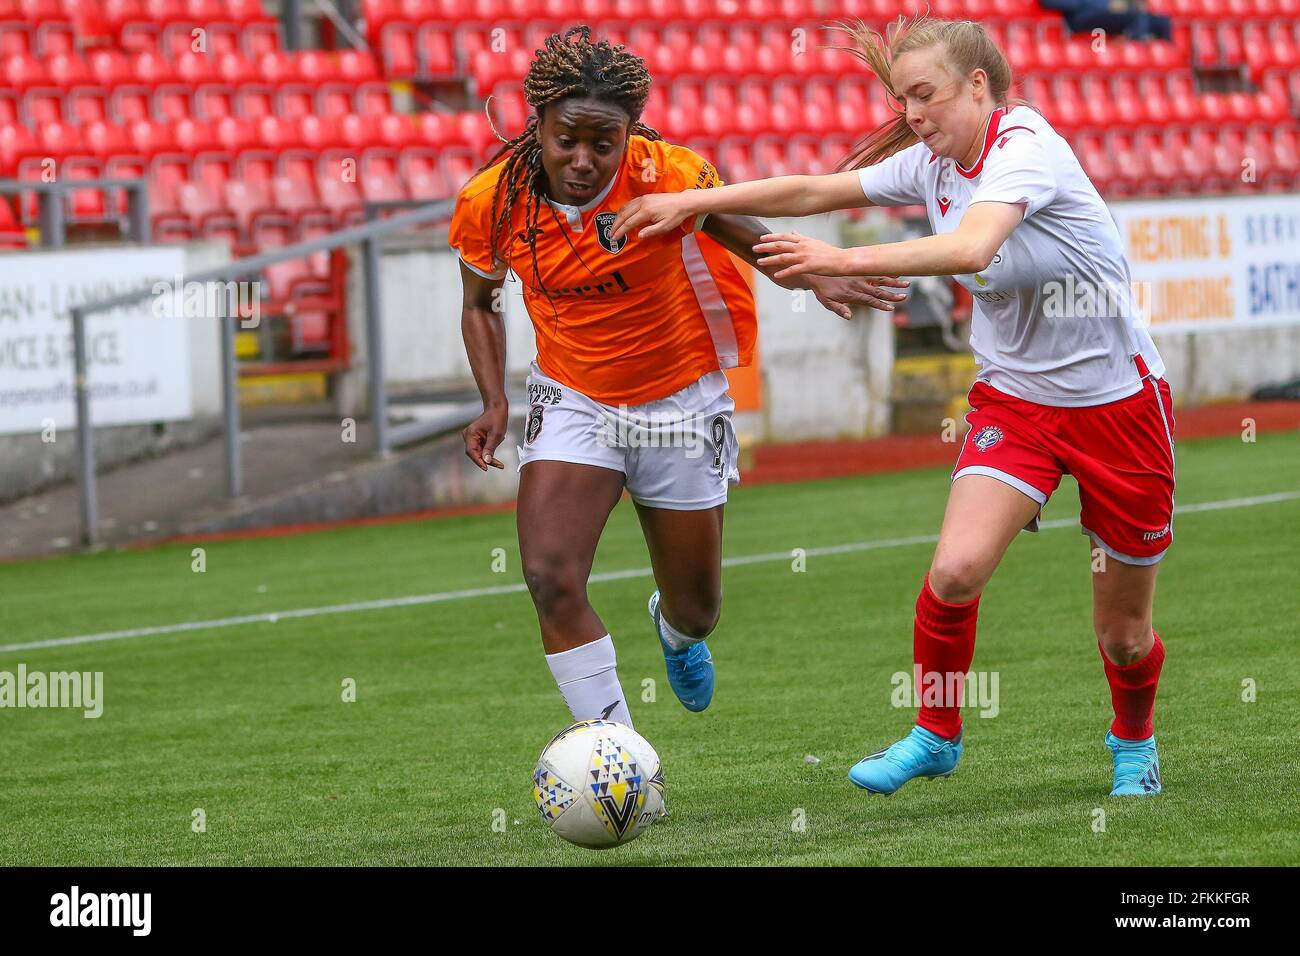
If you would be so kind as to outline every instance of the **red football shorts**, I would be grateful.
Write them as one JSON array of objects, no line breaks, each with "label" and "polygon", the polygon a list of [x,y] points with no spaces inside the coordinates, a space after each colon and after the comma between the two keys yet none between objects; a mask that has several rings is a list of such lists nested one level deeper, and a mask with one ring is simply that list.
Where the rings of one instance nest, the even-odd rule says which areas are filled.
[{"label": "red football shorts", "polygon": [[[1006,482],[1043,506],[1057,487],[1063,474],[1073,474],[1079,486],[1082,528],[1108,556],[1127,564],[1148,565],[1158,562],[1171,543],[1174,488],[1173,410],[1169,383],[1147,375],[1138,393],[1115,402],[1085,407],[1049,406],[1018,399],[978,381],[968,395],[972,410],[966,417],[969,427],[952,479],[970,474],[985,475]],[[1037,530],[1037,517],[1026,530]]]}]

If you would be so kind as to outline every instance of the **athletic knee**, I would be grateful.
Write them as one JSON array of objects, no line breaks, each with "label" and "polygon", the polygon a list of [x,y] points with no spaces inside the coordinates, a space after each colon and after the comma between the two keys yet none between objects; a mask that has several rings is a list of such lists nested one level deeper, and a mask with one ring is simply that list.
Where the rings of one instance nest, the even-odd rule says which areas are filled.
[{"label": "athletic knee", "polygon": [[979,596],[987,582],[987,573],[980,562],[971,557],[948,554],[937,554],[929,573],[930,588],[942,602],[957,604],[969,603]]},{"label": "athletic knee", "polygon": [[675,630],[687,637],[703,639],[713,632],[720,618],[721,601],[720,596],[716,598],[708,598],[674,602],[670,607],[665,605],[662,609],[663,615]]},{"label": "athletic knee", "polygon": [[533,559],[525,558],[523,564],[523,576],[538,613],[544,616],[559,615],[586,605],[586,577],[573,563],[556,556],[539,556]]},{"label": "athletic knee", "polygon": [[1150,617],[1144,614],[1127,614],[1111,611],[1094,615],[1094,626],[1096,634],[1106,656],[1117,665],[1125,666],[1142,659],[1149,651],[1153,640]]}]

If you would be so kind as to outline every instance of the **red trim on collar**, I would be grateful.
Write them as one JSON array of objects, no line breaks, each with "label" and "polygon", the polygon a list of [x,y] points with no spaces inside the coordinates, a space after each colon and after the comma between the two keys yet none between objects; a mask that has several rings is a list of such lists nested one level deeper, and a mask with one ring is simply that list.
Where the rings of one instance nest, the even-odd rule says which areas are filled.
[{"label": "red trim on collar", "polygon": [[970,170],[963,169],[960,163],[954,161],[954,167],[959,174],[968,179],[972,179],[978,176],[987,157],[997,137],[1001,118],[1005,115],[1005,108],[999,107],[992,112],[989,119],[984,144],[980,157]]}]

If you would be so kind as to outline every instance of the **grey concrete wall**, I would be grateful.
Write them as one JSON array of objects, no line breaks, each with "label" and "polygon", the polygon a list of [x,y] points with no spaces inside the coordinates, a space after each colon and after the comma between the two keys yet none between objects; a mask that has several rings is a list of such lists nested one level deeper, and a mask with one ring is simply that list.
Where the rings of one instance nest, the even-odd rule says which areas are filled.
[{"label": "grey concrete wall", "polygon": [[1258,329],[1248,332],[1231,330],[1177,333],[1152,333],[1166,366],[1166,370],[1177,404],[1190,407],[1227,399],[1244,399],[1260,386],[1291,381],[1300,378],[1300,325]]},{"label": "grey concrete wall", "polygon": [[[219,329],[215,321],[185,318],[189,328],[190,379],[193,416],[190,420],[98,428],[94,430],[96,460],[100,469],[207,440],[220,429],[221,413]],[[61,429],[53,442],[43,442],[40,434],[0,435],[0,501],[8,501],[38,492],[47,487],[77,477],[78,453],[75,429]],[[228,250],[222,243],[206,241],[187,245],[185,267],[187,273],[213,267],[229,260]],[[43,255],[42,250],[20,253],[22,257]]]},{"label": "grey concrete wall", "polygon": [[[759,358],[763,388],[762,427],[755,436],[758,440],[779,442],[818,439],[871,437],[888,431],[890,391],[894,353],[894,340],[890,315],[875,310],[859,309],[853,320],[846,322],[823,308],[810,293],[786,290],[759,276],[756,286],[760,331]],[[791,231],[841,245],[842,218],[826,215],[797,220],[771,220],[766,223],[775,231]]]}]

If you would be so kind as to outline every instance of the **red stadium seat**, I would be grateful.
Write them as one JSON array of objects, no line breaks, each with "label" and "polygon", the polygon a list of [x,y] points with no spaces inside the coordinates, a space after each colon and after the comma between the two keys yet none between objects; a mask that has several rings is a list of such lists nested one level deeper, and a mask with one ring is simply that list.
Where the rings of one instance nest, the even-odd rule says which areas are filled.
[{"label": "red stadium seat", "polygon": [[295,61],[296,70],[292,78],[314,84],[332,82],[340,79],[339,61],[334,56],[322,50],[303,50],[293,54],[281,54],[285,59],[291,62]]},{"label": "red stadium seat", "polygon": [[356,50],[345,50],[338,53],[337,73],[345,81],[358,84],[372,82],[379,80],[380,72],[373,56],[369,53]]},{"label": "red stadium seat", "polygon": [[238,154],[258,145],[258,131],[255,121],[251,119],[229,115],[217,120],[215,126],[215,137],[218,149],[231,154]]},{"label": "red stadium seat", "polygon": [[166,122],[176,122],[193,114],[193,104],[191,91],[188,86],[170,84],[156,89],[153,94],[151,115]]},{"label": "red stadium seat", "polygon": [[0,71],[5,79],[5,85],[19,91],[34,87],[47,86],[52,84],[45,63],[30,54],[19,53],[8,56],[0,65]]},{"label": "red stadium seat", "polygon": [[380,82],[362,83],[356,90],[354,100],[357,112],[376,115],[384,115],[392,112],[392,102],[390,89],[386,83]]},{"label": "red stadium seat", "polygon": [[178,82],[180,78],[173,63],[160,53],[153,50],[143,50],[135,55],[131,68],[131,81],[154,86]]},{"label": "red stadium seat", "polygon": [[276,115],[266,115],[257,120],[261,146],[274,152],[281,152],[286,149],[302,147],[302,142],[300,133],[296,123]]},{"label": "red stadium seat", "polygon": [[166,24],[176,22],[187,22],[187,17],[183,0],[143,0],[144,13],[146,18],[160,24]]},{"label": "red stadium seat", "polygon": [[89,153],[80,128],[59,120],[43,124],[37,128],[37,137],[45,154],[61,161],[69,156]]},{"label": "red stadium seat", "polygon": [[257,62],[258,74],[263,82],[274,85],[279,85],[286,82],[297,82],[301,79],[297,69],[297,64],[290,54],[283,51],[276,50],[263,53]]},{"label": "red stadium seat", "polygon": [[242,51],[251,61],[255,62],[265,53],[279,49],[279,30],[276,24],[267,22],[245,24],[242,28],[239,35],[242,43]]},{"label": "red stadium seat", "polygon": [[1217,31],[1222,58],[1222,63],[1226,66],[1237,66],[1245,64],[1247,60],[1245,48],[1240,26],[1232,23],[1225,23],[1220,25]]},{"label": "red stadium seat", "polygon": [[242,85],[237,91],[235,100],[236,114],[251,119],[260,119],[274,113],[274,90],[269,86],[258,84]]},{"label": "red stadium seat", "polygon": [[337,163],[332,162],[323,162],[317,173],[316,184],[322,205],[334,216],[336,221],[341,223],[360,215],[363,198],[355,177],[345,177]]},{"label": "red stadium seat", "polygon": [[131,65],[126,54],[119,50],[102,49],[93,51],[88,54],[88,66],[93,82],[102,87],[113,88],[125,83],[133,82]]},{"label": "red stadium seat", "polygon": [[223,19],[238,23],[245,24],[270,21],[271,17],[267,13],[262,4],[262,0],[225,0],[225,6],[226,10]]},{"label": "red stadium seat", "polygon": [[210,23],[226,19],[226,5],[224,0],[189,0],[185,5],[185,13],[192,22],[202,24]]},{"label": "red stadium seat", "polygon": [[295,85],[282,87],[279,91],[275,101],[276,105],[275,113],[284,119],[297,119],[314,114],[316,110],[316,94],[311,85]]},{"label": "red stadium seat", "polygon": [[236,221],[234,213],[224,204],[224,198],[203,182],[187,181],[177,185],[177,204],[181,212],[187,216],[196,231],[200,231],[218,221],[229,228],[234,228]]},{"label": "red stadium seat", "polygon": [[253,62],[240,51],[230,51],[220,55],[216,58],[215,71],[215,81],[233,85],[247,81],[249,77],[255,75],[256,69]]},{"label": "red stadium seat", "polygon": [[27,91],[22,97],[20,113],[26,123],[38,126],[61,121],[65,118],[63,93],[54,88],[34,88]]},{"label": "red stadium seat", "polygon": [[397,201],[410,198],[398,174],[396,156],[390,157],[373,157],[362,163],[360,181],[363,197],[370,202]]},{"label": "red stadium seat", "polygon": [[417,145],[419,141],[419,130],[412,117],[405,114],[387,114],[379,117],[379,141],[388,147],[400,150]]},{"label": "red stadium seat", "polygon": [[432,199],[445,197],[451,194],[452,189],[446,180],[438,160],[438,152],[426,148],[410,147],[403,150],[399,156],[399,173],[406,182],[412,199]]},{"label": "red stadium seat", "polygon": [[[383,28],[378,44],[383,58],[385,75],[395,78],[408,78],[417,76],[420,71],[416,44],[417,40],[416,25],[409,23],[386,23]],[[444,52],[450,54],[450,45],[448,41],[448,47]],[[440,41],[433,40],[434,47],[438,46]]]},{"label": "red stadium seat", "polygon": [[301,142],[306,149],[317,152],[338,148],[343,142],[341,128],[338,118],[330,116],[320,116],[309,114],[297,118]]},{"label": "red stadium seat", "polygon": [[102,12],[105,20],[114,34],[119,35],[125,23],[134,20],[144,19],[144,10],[141,0],[103,0]]},{"label": "red stadium seat", "polygon": [[1219,36],[1211,22],[1199,21],[1191,24],[1191,43],[1193,55],[1193,63],[1199,67],[1216,66],[1222,62],[1222,53],[1220,49]]},{"label": "red stadium seat", "polygon": [[216,120],[234,115],[235,91],[233,86],[218,84],[201,86],[194,92],[193,101],[194,115],[207,120]]}]

